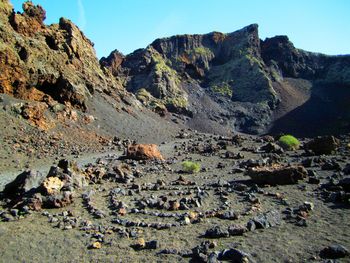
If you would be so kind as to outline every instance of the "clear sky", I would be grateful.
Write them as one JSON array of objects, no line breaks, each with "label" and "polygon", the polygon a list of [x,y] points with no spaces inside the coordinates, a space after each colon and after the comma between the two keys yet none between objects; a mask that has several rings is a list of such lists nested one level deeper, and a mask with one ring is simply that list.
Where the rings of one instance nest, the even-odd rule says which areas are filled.
[{"label": "clear sky", "polygon": [[[58,23],[60,16],[68,18],[78,25],[90,39],[94,42],[98,57],[107,56],[112,50],[117,49],[126,55],[136,49],[145,47],[157,38],[170,36],[178,34],[200,34],[215,31],[226,33],[232,32],[252,23],[259,23],[260,39],[277,35],[287,35],[296,47],[311,51],[329,54],[350,54],[350,0],[33,0],[34,4],[41,4],[47,12],[46,24]],[[21,5],[25,0],[11,0],[16,11],[22,11]]]}]

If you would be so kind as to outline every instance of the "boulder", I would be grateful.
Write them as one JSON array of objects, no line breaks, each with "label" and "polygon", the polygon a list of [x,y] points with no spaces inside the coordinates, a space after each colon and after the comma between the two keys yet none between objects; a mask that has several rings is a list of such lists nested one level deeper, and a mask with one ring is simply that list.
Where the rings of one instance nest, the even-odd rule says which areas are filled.
[{"label": "boulder", "polygon": [[336,151],[339,146],[340,142],[338,139],[333,136],[325,136],[321,137],[317,137],[312,140],[305,145],[305,148],[312,151],[314,154],[319,155],[325,154],[327,155],[331,154]]},{"label": "boulder", "polygon": [[14,180],[6,185],[3,191],[4,195],[9,197],[12,198],[20,197],[26,195],[30,195],[30,194],[35,192],[37,188],[41,185],[45,178],[45,175],[44,175],[37,171],[25,171],[17,176]]},{"label": "boulder", "polygon": [[132,144],[134,145],[130,145],[127,147],[126,158],[130,159],[139,160],[150,160],[155,159],[160,160],[164,160],[159,150],[158,149],[157,145],[153,144]]},{"label": "boulder", "polygon": [[299,182],[297,181],[304,179],[308,174],[306,169],[302,166],[292,165],[294,166],[287,166],[276,164],[270,166],[256,167],[251,168],[247,171],[247,175],[251,177],[255,184],[261,184],[278,185],[295,184]]}]

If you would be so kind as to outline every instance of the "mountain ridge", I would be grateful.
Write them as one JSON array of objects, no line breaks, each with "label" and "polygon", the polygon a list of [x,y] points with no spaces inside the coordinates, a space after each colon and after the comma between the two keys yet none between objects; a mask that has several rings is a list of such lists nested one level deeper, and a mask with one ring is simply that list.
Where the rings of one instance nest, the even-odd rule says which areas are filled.
[{"label": "mountain ridge", "polygon": [[[249,25],[239,30],[229,33],[212,32],[207,34],[194,34],[178,35],[155,40],[145,48],[136,50],[132,54],[124,55],[117,50],[111,52],[109,56],[97,59],[92,42],[69,20],[62,18],[59,23],[47,26],[43,24],[46,14],[44,9],[28,1],[23,4],[24,13],[15,13],[8,0],[1,0],[0,5],[2,26],[0,36],[4,41],[0,51],[1,67],[3,74],[0,84],[0,92],[25,100],[48,101],[47,105],[51,108],[58,103],[89,113],[88,106],[95,96],[113,97],[113,104],[126,103],[141,110],[147,108],[161,116],[172,116],[180,119],[184,125],[204,132],[226,134],[241,132],[254,134],[287,132],[291,130],[300,135],[310,136],[332,132],[344,133],[349,131],[350,111],[348,105],[350,78],[350,55],[331,56],[297,49],[287,36],[277,36],[260,40],[257,24]],[[314,110],[325,105],[330,110],[317,114],[309,114],[301,108],[310,104]],[[321,125],[314,121],[310,131],[318,131],[313,134],[309,132],[303,133],[304,126],[312,119],[317,119]],[[293,125],[286,125],[289,121],[288,116],[292,116]],[[333,128],[324,127],[328,122]],[[300,109],[302,114],[293,114]]]}]

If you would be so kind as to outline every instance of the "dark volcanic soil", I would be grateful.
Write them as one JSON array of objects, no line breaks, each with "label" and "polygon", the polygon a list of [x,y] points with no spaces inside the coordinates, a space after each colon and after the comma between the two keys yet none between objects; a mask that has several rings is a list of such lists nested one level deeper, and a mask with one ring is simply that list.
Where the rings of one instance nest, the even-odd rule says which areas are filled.
[{"label": "dark volcanic soil", "polygon": [[[234,139],[183,131],[179,139],[160,145],[160,151],[167,160],[163,162],[147,161],[117,160],[123,152],[117,151],[103,157],[95,163],[93,167],[108,169],[117,165],[123,165],[133,172],[127,176],[125,181],[104,179],[97,183],[91,183],[85,188],[78,191],[72,205],[59,209],[49,209],[17,217],[1,212],[3,217],[11,222],[0,222],[0,231],[1,261],[6,262],[184,262],[200,262],[208,257],[212,252],[235,248],[250,254],[250,261],[236,261],[242,262],[322,262],[320,251],[329,245],[338,244],[350,248],[350,215],[349,204],[340,203],[328,198],[327,192],[321,186],[332,181],[338,181],[345,176],[341,171],[349,162],[349,137],[342,138],[342,144],[335,156],[304,156],[304,150],[293,151],[277,154],[259,153],[258,148],[266,144],[266,140],[258,137],[240,136]],[[255,160],[261,163],[299,164],[303,162],[309,171],[313,171],[320,184],[307,178],[294,185],[266,186],[256,186],[245,173],[247,166],[255,165]],[[239,235],[226,236],[225,232],[229,226],[238,225],[245,227],[250,219],[272,211],[277,215],[276,224]],[[191,160],[199,162],[202,167],[200,172],[193,174],[181,173],[183,160]],[[313,208],[304,213],[302,218],[289,217],[286,211],[297,210],[305,203]],[[140,238],[147,242],[155,241],[156,246],[137,249],[132,246],[141,242]],[[205,241],[210,241],[211,247],[198,255],[195,248]],[[204,236],[207,230],[217,225],[221,229],[210,236]],[[93,209],[87,207],[85,197],[88,192]],[[120,205],[126,210],[120,210],[113,205],[112,198]],[[324,164],[333,160],[337,165],[325,167]],[[349,262],[349,257],[345,257],[336,262]],[[223,213],[231,211],[231,215],[224,219]],[[96,211],[103,214],[101,218]],[[97,248],[91,248],[94,243]]]}]

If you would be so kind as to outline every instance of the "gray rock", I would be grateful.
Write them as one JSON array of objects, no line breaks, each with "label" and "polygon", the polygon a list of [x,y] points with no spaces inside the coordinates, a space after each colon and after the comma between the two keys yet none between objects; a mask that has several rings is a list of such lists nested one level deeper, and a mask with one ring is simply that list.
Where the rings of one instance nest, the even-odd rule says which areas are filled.
[{"label": "gray rock", "polygon": [[209,229],[205,232],[204,236],[208,238],[215,238],[228,237],[229,235],[229,233],[227,229],[224,229],[219,226],[215,226],[215,227]]},{"label": "gray rock", "polygon": [[275,210],[273,210],[266,213],[261,214],[253,218],[252,220],[255,224],[257,229],[262,228],[267,228],[276,226],[281,224],[282,222],[281,214],[277,211]]},{"label": "gray rock", "polygon": [[9,197],[11,198],[18,197],[20,196],[33,194],[42,183],[44,180],[46,176],[37,171],[25,171],[17,176],[14,180],[6,185],[3,191],[4,195]]},{"label": "gray rock", "polygon": [[228,231],[231,237],[232,236],[240,236],[244,234],[244,233],[248,231],[247,227],[239,225],[231,225],[228,229]]},{"label": "gray rock", "polygon": [[229,249],[226,249],[220,252],[218,259],[220,260],[224,260],[235,263],[252,263],[256,262],[252,257],[251,255],[240,250],[233,248]]},{"label": "gray rock", "polygon": [[239,216],[238,215],[235,211],[225,211],[225,212],[219,215],[218,217],[221,219],[231,220],[235,220],[238,219]]}]

